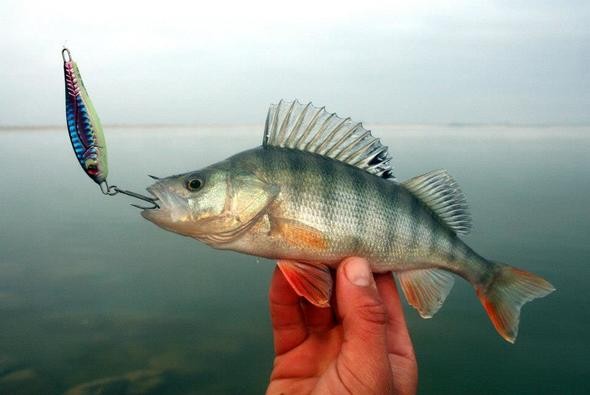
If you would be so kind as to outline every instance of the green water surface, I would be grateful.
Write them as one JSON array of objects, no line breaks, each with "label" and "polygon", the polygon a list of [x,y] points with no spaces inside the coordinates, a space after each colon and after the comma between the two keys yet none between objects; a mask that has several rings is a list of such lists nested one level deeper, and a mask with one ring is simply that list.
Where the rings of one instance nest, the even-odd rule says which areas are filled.
[{"label": "green water surface", "polygon": [[[272,261],[212,249],[193,240],[169,233],[142,219],[126,197],[104,197],[77,165],[64,128],[39,130],[17,129],[0,131],[0,394],[189,394],[263,394],[272,365],[273,351],[266,295],[273,265]],[[475,225],[466,241],[482,255],[538,273],[554,284],[558,292],[524,307],[517,344],[505,343],[495,332],[469,285],[459,280],[441,311],[431,320],[421,320],[410,307],[406,311],[420,366],[420,394],[586,394],[590,369],[590,321],[588,287],[590,279],[590,127],[402,126],[375,125],[372,129],[392,151],[397,178],[404,179],[437,168],[446,168],[457,179],[469,201]],[[167,127],[105,128],[110,157],[110,182],[139,192],[149,184],[147,173],[164,176],[199,168],[260,143],[262,126],[218,127]]]}]

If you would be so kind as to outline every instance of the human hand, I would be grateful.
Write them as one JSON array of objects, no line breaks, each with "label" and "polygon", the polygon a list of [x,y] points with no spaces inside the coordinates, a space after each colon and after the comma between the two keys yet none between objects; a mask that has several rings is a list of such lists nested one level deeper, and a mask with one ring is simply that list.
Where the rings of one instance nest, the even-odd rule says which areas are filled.
[{"label": "human hand", "polygon": [[401,304],[394,280],[390,273],[373,276],[365,259],[358,258],[347,258],[340,264],[336,274],[335,291],[330,308],[321,308],[314,306],[297,295],[283,276],[280,270],[276,269],[270,287],[270,306],[276,356],[267,395],[284,394],[415,394],[417,385],[417,366],[414,352],[405,321]]}]

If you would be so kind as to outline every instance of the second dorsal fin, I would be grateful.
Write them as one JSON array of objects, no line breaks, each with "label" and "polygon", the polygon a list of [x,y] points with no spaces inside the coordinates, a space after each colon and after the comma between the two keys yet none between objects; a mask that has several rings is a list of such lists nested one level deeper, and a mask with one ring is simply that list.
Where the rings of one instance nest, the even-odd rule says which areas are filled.
[{"label": "second dorsal fin", "polygon": [[342,119],[334,113],[327,112],[324,107],[318,108],[309,103],[305,105],[297,101],[287,102],[282,100],[277,104],[271,105],[267,117],[263,142],[263,146],[270,146],[293,149],[318,154],[357,167],[377,176],[387,179],[394,179],[388,148],[384,145],[359,123],[353,121],[349,118]]},{"label": "second dorsal fin", "polygon": [[410,179],[405,181],[401,184],[426,205],[445,223],[457,234],[468,234],[471,228],[471,217],[469,213],[465,197],[454,179],[448,174],[446,170],[436,170]]}]

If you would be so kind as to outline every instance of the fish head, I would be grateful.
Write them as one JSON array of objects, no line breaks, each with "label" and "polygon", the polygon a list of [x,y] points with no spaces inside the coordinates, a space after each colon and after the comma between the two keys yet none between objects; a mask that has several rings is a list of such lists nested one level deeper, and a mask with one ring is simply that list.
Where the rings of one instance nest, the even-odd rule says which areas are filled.
[{"label": "fish head", "polygon": [[220,163],[201,170],[160,179],[146,190],[156,198],[159,207],[142,211],[142,216],[162,228],[182,235],[195,238],[214,246],[234,240],[260,217],[279,191],[250,171],[231,169],[227,162]]}]

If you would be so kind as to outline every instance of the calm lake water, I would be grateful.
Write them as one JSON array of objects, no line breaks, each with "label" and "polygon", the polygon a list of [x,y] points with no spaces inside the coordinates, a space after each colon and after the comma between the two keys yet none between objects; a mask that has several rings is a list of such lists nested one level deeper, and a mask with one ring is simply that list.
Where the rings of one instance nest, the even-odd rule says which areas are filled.
[{"label": "calm lake water", "polygon": [[[41,130],[0,130],[0,394],[261,394],[265,389],[273,358],[270,324],[267,309],[267,288],[274,264],[266,260],[212,249],[193,240],[169,233],[142,219],[127,197],[104,197],[78,166],[64,128]],[[421,320],[413,309],[405,309],[420,365],[420,394],[586,394],[590,369],[590,317],[588,284],[590,280],[590,127],[374,126],[373,131],[392,149],[396,174],[400,180],[437,168],[446,168],[456,178],[466,195],[473,214],[474,230],[465,240],[482,255],[538,273],[553,283],[558,291],[544,299],[525,305],[517,344],[505,343],[495,332],[469,284],[459,280],[441,311],[431,320]],[[218,127],[106,128],[110,159],[110,183],[141,192],[150,182],[146,173],[164,176],[197,169],[260,143],[262,126]]]}]

